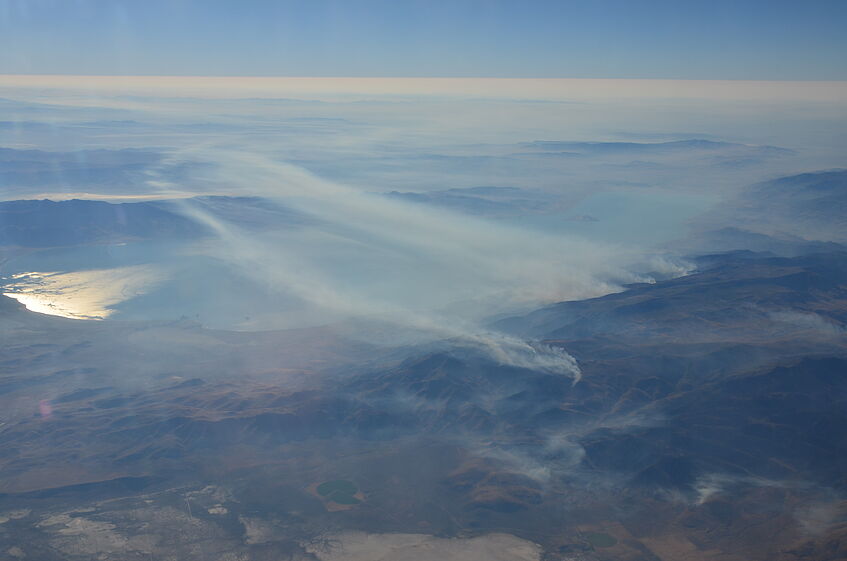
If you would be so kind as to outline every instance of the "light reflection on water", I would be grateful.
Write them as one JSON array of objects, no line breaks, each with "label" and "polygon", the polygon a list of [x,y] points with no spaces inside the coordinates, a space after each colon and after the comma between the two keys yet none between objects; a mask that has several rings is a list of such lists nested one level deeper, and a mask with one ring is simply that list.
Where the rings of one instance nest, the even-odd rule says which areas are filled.
[{"label": "light reflection on water", "polygon": [[158,270],[146,264],[126,267],[70,272],[28,272],[16,274],[4,279],[3,294],[18,301],[31,311],[46,314],[75,319],[97,320],[106,318],[113,313],[112,307],[119,303],[144,293],[162,281],[165,276]]}]

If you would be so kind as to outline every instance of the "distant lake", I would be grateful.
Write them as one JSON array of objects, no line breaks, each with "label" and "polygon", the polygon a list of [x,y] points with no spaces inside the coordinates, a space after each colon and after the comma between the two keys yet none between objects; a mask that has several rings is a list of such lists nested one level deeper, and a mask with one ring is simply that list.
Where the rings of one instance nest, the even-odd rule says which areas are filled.
[{"label": "distant lake", "polygon": [[76,319],[157,320],[174,320],[186,317],[213,328],[250,329],[257,326],[268,327],[268,321],[292,305],[267,286],[259,286],[227,263],[203,254],[202,245],[161,242],[135,242],[123,244],[83,246],[37,250],[10,258],[0,266],[0,293],[18,300],[32,311]]}]

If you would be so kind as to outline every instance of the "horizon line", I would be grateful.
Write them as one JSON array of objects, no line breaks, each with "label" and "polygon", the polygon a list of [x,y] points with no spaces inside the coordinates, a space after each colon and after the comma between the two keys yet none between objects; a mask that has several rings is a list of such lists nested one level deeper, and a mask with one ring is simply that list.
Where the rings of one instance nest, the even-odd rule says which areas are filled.
[{"label": "horizon line", "polygon": [[685,78],[663,77],[584,77],[544,76],[407,76],[393,75],[389,76],[371,75],[321,75],[317,76],[297,75],[259,75],[237,74],[99,74],[77,73],[8,73],[0,72],[0,78],[4,77],[107,78],[174,78],[251,79],[292,79],[363,80],[515,80],[538,81],[554,80],[591,81],[663,81],[686,82],[790,83],[847,83],[847,79],[804,79],[730,78]]}]

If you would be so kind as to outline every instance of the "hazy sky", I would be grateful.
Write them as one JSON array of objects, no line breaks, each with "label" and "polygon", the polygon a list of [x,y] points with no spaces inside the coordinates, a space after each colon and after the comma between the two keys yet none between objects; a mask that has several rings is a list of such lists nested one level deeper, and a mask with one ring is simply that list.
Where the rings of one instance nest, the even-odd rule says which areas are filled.
[{"label": "hazy sky", "polygon": [[0,0],[0,74],[86,74],[323,76],[443,76],[847,80],[847,3],[843,0],[683,0],[482,0],[303,0]]}]

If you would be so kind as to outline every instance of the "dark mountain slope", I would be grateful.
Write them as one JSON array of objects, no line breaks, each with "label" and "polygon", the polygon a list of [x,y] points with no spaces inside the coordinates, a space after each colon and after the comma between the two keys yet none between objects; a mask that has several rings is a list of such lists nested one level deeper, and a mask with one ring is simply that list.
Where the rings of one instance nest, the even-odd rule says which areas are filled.
[{"label": "dark mountain slope", "polygon": [[614,336],[616,340],[643,343],[656,340],[685,342],[724,341],[743,342],[762,337],[772,339],[781,331],[805,327],[799,321],[793,326],[783,319],[785,311],[812,314],[820,320],[822,326],[843,324],[847,319],[847,252],[831,252],[788,258],[780,258],[746,252],[700,258],[701,270],[690,275],[654,284],[633,285],[623,292],[595,299],[557,304],[523,316],[499,321],[496,327],[515,334],[545,339],[581,339],[598,336]]},{"label": "dark mountain slope", "polygon": [[53,247],[149,240],[186,241],[212,234],[209,228],[191,218],[191,212],[198,211],[232,223],[248,230],[257,230],[303,224],[306,218],[293,211],[265,199],[254,197],[205,196],[188,199],[125,203],[112,203],[90,200],[53,201],[49,200],[24,200],[0,202],[0,246],[15,246],[27,248]]},{"label": "dark mountain slope", "polygon": [[182,239],[196,237],[206,233],[205,228],[180,215],[167,210],[157,203],[129,203],[113,204],[100,201],[74,200],[56,202],[48,200],[24,200],[18,201],[0,202],[0,246],[49,247],[118,242],[142,239]]}]

